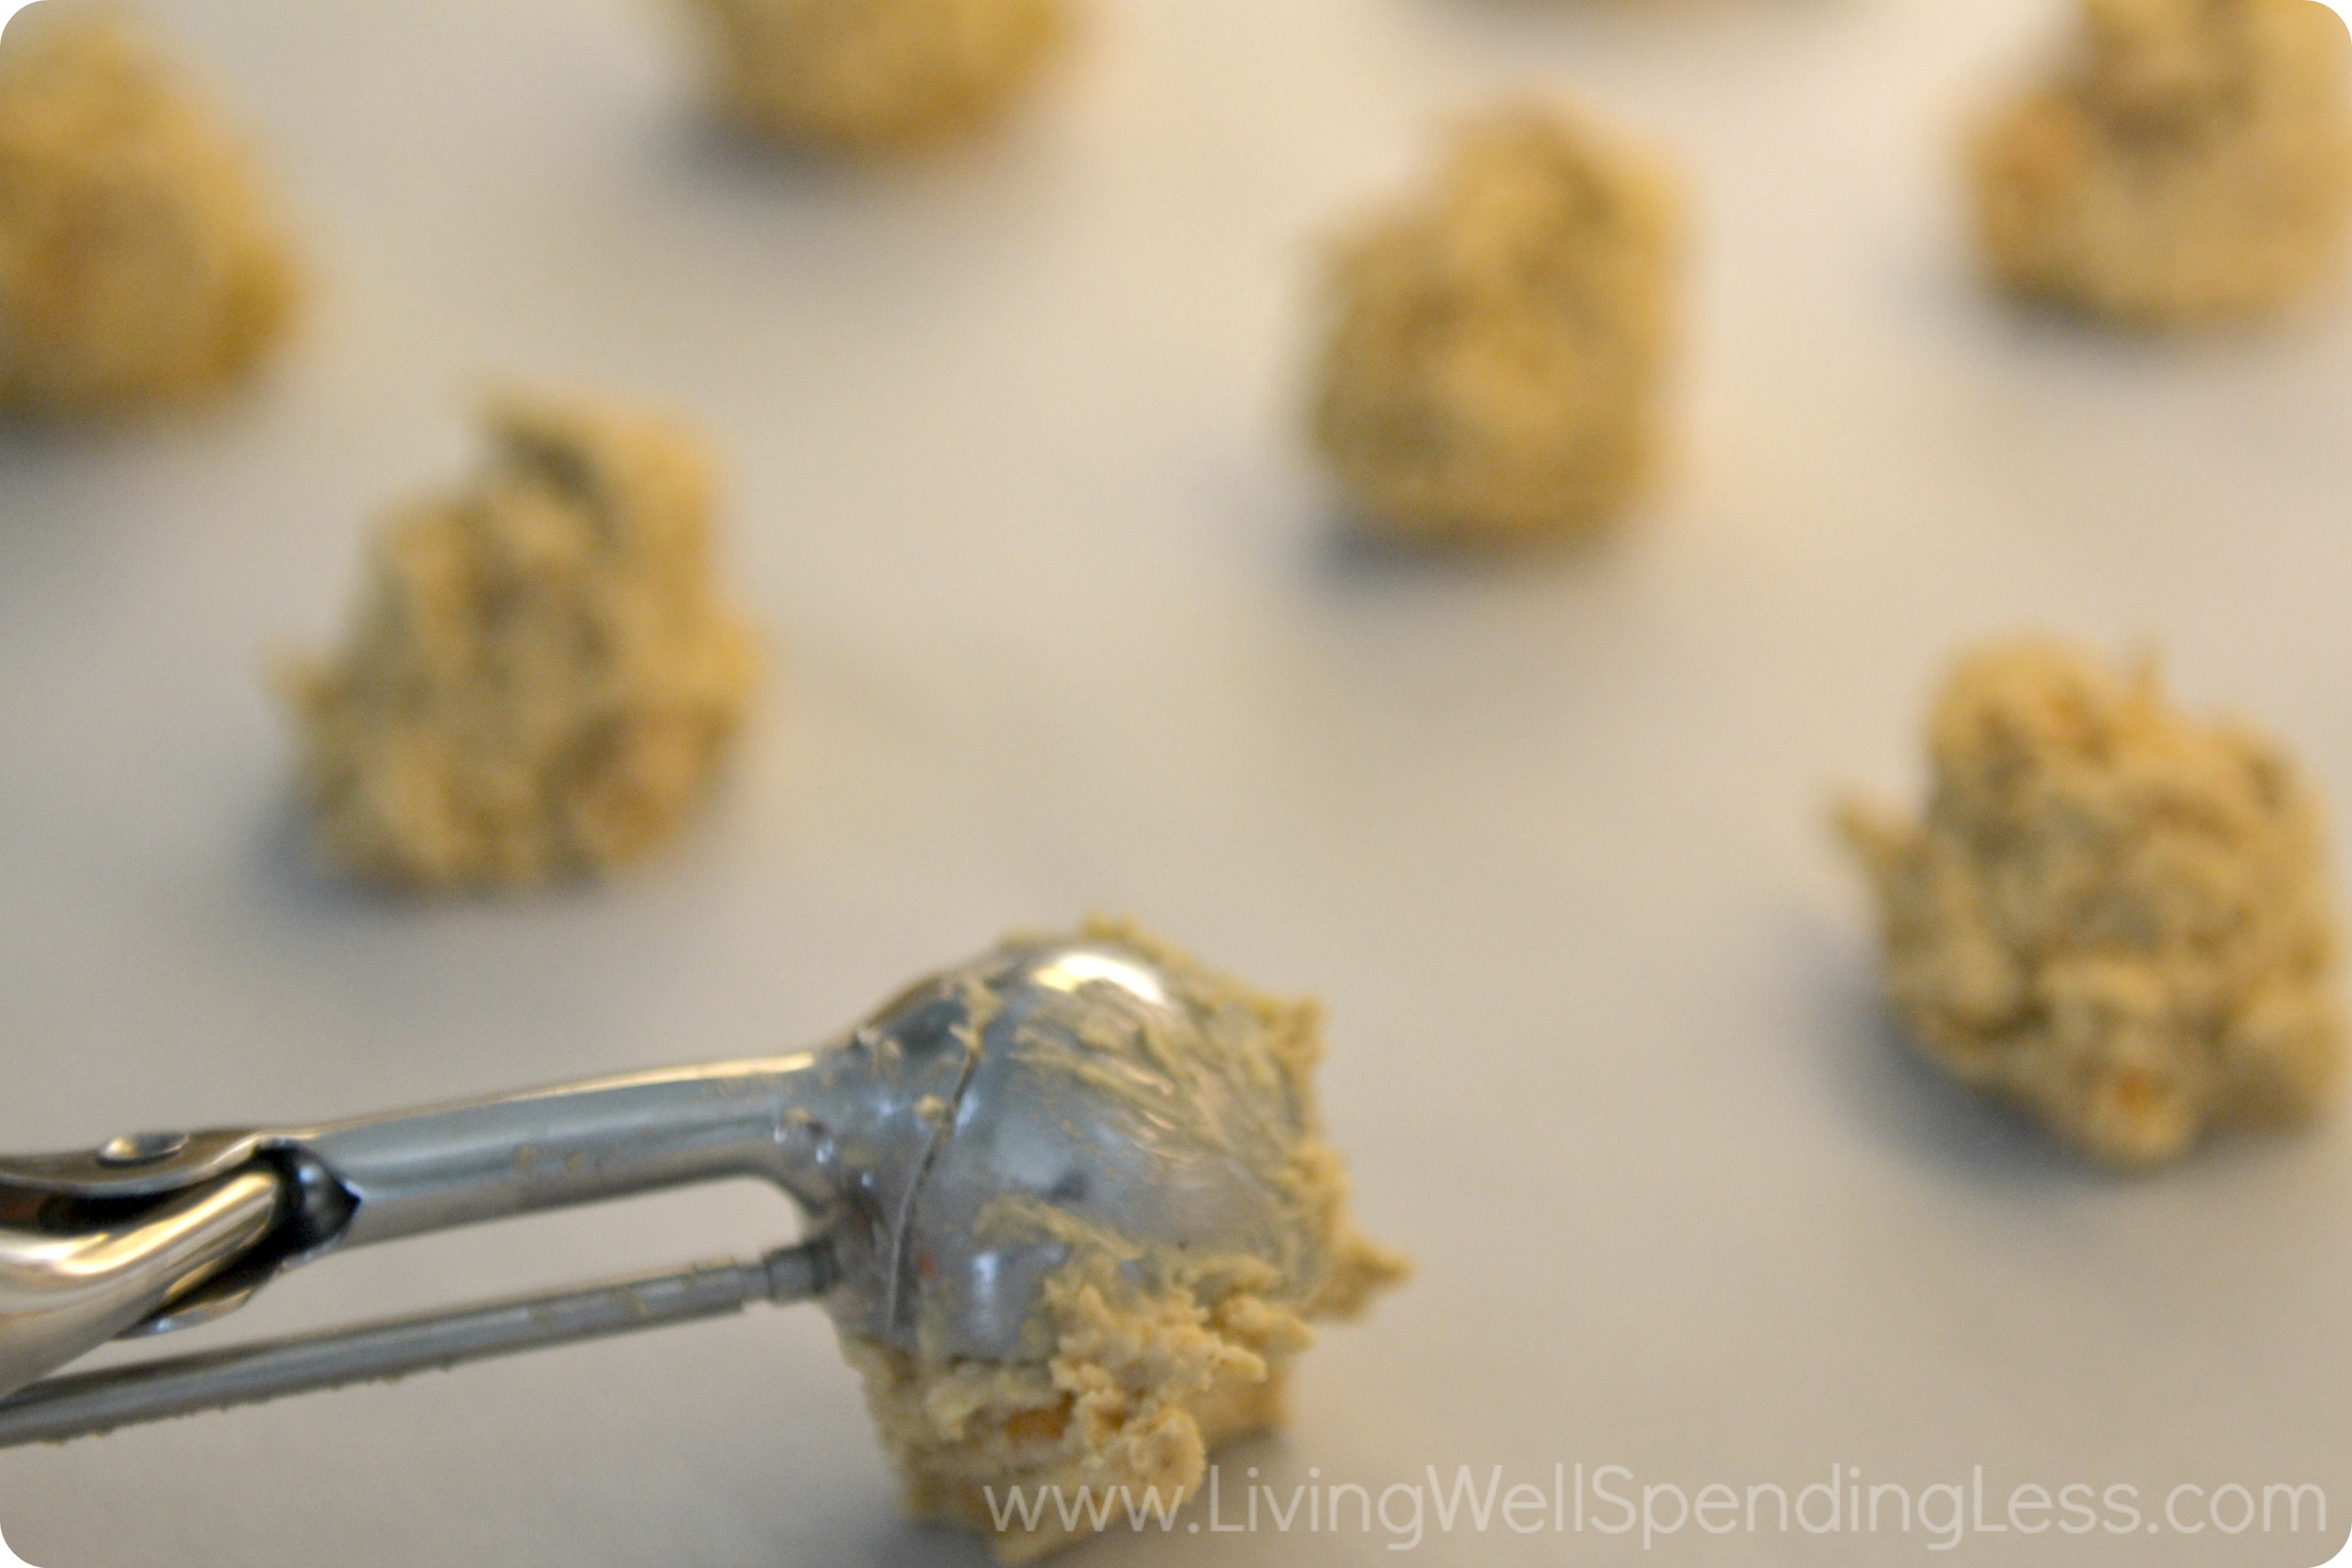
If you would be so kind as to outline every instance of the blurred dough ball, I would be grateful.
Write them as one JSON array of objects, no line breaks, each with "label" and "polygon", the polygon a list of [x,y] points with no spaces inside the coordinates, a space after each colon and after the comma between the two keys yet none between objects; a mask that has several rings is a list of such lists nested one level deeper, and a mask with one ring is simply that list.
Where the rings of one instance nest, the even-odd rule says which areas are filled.
[{"label": "blurred dough ball", "polygon": [[947,140],[993,120],[1037,73],[1063,36],[1063,0],[692,0],[716,33],[719,100],[733,119],[757,132],[794,142],[851,149],[894,149]]},{"label": "blurred dough ball", "polygon": [[1488,114],[1460,128],[1436,186],[1367,225],[1340,247],[1328,277],[1328,321],[1313,423],[1318,447],[1365,523],[1410,536],[1497,539],[1589,531],[1608,519],[1640,486],[1657,446],[1664,370],[1676,324],[1681,212],[1672,181],[1651,159],[1621,146],[1581,116],[1528,104]]},{"label": "blurred dough ball", "polygon": [[1887,989],[1925,1055],[1960,1081],[2021,1104],[2071,1144],[2113,1165],[2143,1166],[2179,1156],[2210,1126],[2294,1122],[2317,1112],[2340,1074],[2343,1031],[2336,988],[2336,932],[2319,795],[2273,742],[2236,724],[2201,722],[2174,707],[2151,669],[2122,674],[2070,645],[2027,639],[1981,649],[1961,662],[1940,695],[1929,728],[1933,784],[1923,818],[1849,806],[1844,828],[1874,880],[1882,909]]},{"label": "blurred dough ball", "polygon": [[2352,58],[2343,21],[2312,0],[2084,0],[2081,30],[2053,82],[2020,100],[1979,132],[1972,150],[1978,226],[1991,274],[2010,290],[2132,323],[2189,323],[2269,311],[2315,291],[2339,269],[2352,211],[2352,120],[2346,92]]},{"label": "blurred dough ball", "polygon": [[341,651],[291,674],[307,786],[319,812],[319,841],[328,858],[366,878],[424,889],[514,884],[609,868],[639,857],[672,836],[705,786],[743,716],[758,664],[752,638],[715,586],[709,556],[710,468],[698,440],[651,414],[580,396],[509,395],[489,411],[492,460],[468,487],[408,506],[374,541],[357,625]]},{"label": "blurred dough ball", "polygon": [[288,328],[297,290],[296,270],[277,214],[239,143],[148,42],[110,14],[65,0],[45,0],[11,22],[0,45],[0,408],[61,413],[107,411],[198,395],[247,373]]}]

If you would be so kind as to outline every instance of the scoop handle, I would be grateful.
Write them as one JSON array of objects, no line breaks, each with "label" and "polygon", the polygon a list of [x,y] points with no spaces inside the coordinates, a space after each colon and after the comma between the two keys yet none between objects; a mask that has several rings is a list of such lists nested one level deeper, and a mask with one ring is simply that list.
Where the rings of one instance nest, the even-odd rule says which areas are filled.
[{"label": "scoop handle", "polygon": [[833,1266],[827,1244],[821,1239],[778,1250],[753,1263],[723,1258],[674,1272],[621,1279],[556,1293],[524,1297],[46,1380],[0,1401],[0,1448],[70,1440],[123,1426],[443,1368],[501,1356],[733,1314],[758,1301],[788,1304],[821,1296],[832,1284]]},{"label": "scoop handle", "polygon": [[731,1176],[761,1176],[788,1188],[802,1173],[790,1160],[784,1117],[814,1058],[803,1055],[646,1072],[355,1120],[269,1136],[271,1144],[316,1158],[354,1204],[348,1221],[333,1239],[338,1247],[357,1246]]},{"label": "scoop handle", "polygon": [[122,1221],[100,1217],[74,1231],[42,1227],[32,1206],[20,1215],[33,1224],[0,1224],[0,1394],[12,1393],[148,1318],[226,1268],[269,1232],[281,1212],[281,1185],[272,1174],[252,1172],[222,1178]]}]

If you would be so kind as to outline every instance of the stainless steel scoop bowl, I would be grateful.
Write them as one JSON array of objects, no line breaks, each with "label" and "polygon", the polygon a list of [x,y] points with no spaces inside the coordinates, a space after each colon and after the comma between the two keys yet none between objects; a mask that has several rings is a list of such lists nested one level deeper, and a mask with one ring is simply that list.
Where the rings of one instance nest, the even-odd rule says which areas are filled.
[{"label": "stainless steel scoop bowl", "polygon": [[[734,1311],[755,1300],[821,1300],[845,1332],[905,1347],[999,1362],[1036,1358],[1039,1290],[1079,1235],[1117,1237],[1121,1258],[1248,1255],[1306,1284],[1318,1268],[1319,1237],[1285,1202],[1278,1177],[1307,1117],[1259,1033],[1217,997],[1117,940],[1017,942],[912,986],[841,1038],[806,1054],[651,1072],[313,1127],[123,1137],[87,1153],[0,1159],[0,1447],[61,1438],[141,1421]],[[87,1373],[48,1375],[110,1339],[179,1329],[228,1313],[280,1272],[350,1247],[674,1186],[749,1176],[771,1181],[803,1208],[808,1239],[752,1264],[725,1260],[659,1275]]]}]

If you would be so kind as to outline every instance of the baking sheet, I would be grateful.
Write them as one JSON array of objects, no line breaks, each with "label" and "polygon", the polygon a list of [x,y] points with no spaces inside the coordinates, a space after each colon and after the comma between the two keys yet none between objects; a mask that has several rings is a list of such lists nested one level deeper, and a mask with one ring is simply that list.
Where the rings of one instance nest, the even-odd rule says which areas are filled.
[{"label": "baking sheet", "polygon": [[[1925,689],[1958,643],[2026,625],[2163,648],[2192,700],[2242,706],[2293,739],[2350,820],[2352,312],[2339,303],[2275,332],[2132,343],[2004,311],[1969,279],[1950,165],[1957,119],[2054,25],[2049,0],[1736,0],[1550,6],[1487,0],[1095,0],[1070,66],[1005,135],[919,167],[864,172],[751,155],[694,114],[678,17],[635,0],[150,0],[245,112],[299,202],[320,285],[308,335],[263,390],[191,421],[126,432],[0,434],[0,1146],[72,1147],[131,1128],[308,1118],[811,1041],[1003,928],[1130,910],[1254,980],[1323,994],[1334,1017],[1327,1098],[1368,1226],[1421,1260],[1421,1279],[1304,1363],[1293,1428],[1225,1457],[1220,1514],[1088,1547],[1089,1563],[1637,1561],[1643,1536],[1473,1526],[1229,1531],[1253,1486],[1421,1486],[1463,1467],[1540,1487],[1617,1465],[1641,1486],[1968,1485],[2094,1485],[2326,1488],[2328,1532],[1964,1534],[1957,1562],[2310,1564],[2351,1528],[2352,1131],[2229,1144],[2141,1182],[2088,1173],[1909,1064],[1872,999],[1867,909],[1824,824],[1844,784],[1909,789]],[[352,892],[308,864],[264,661],[339,626],[371,520],[467,462],[466,400],[507,375],[578,379],[664,400],[705,424],[730,458],[730,566],[770,634],[777,673],[724,797],[674,853],[604,887],[421,908]],[[908,1526],[821,1314],[803,1309],[0,1457],[0,1531],[41,1566],[981,1563],[975,1543]],[[1419,169],[1444,116],[1525,83],[1576,91],[1682,160],[1701,218],[1675,468],[1651,508],[1602,548],[1535,560],[1412,559],[1349,542],[1296,437],[1314,237]],[[730,1188],[406,1245],[299,1273],[187,1346],[776,1243],[793,1222],[772,1194]],[[1647,1543],[1656,1562],[1832,1564],[1929,1560],[1929,1536],[1689,1528]]]}]

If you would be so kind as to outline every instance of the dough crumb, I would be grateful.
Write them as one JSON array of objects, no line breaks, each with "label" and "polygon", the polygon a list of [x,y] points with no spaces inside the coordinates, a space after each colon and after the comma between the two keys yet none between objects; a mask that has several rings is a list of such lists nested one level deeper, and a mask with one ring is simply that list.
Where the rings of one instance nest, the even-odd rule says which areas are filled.
[{"label": "dough crumb", "polygon": [[319,842],[327,858],[363,877],[425,889],[515,884],[607,868],[639,857],[672,835],[741,721],[757,668],[753,639],[713,584],[709,540],[711,481],[703,447],[683,430],[656,416],[583,396],[520,395],[498,399],[487,416],[493,458],[471,486],[397,513],[374,542],[356,628],[340,653],[290,672],[307,786],[319,812]]},{"label": "dough crumb", "polygon": [[1328,335],[1319,369],[1314,435],[1345,492],[1369,524],[1405,536],[1497,539],[1591,531],[1626,503],[1653,463],[1665,361],[1675,329],[1681,203],[1664,170],[1574,114],[1523,104],[1463,125],[1438,187],[1365,226],[1338,250],[1328,279]]},{"label": "dough crumb", "polygon": [[[1036,1326],[1050,1352],[1035,1363],[985,1363],[912,1352],[846,1335],[844,1349],[861,1374],[878,1429],[904,1479],[907,1508],[916,1517],[987,1534],[1001,1563],[1021,1563],[1128,1521],[1129,1505],[1147,1521],[1179,1509],[1202,1484],[1211,1451],[1284,1421],[1288,1363],[1313,1342],[1312,1321],[1352,1318],[1410,1272],[1409,1264],[1353,1228],[1341,1159],[1320,1136],[1312,1075],[1324,1049],[1318,1005],[1269,996],[1214,971],[1129,922],[1093,921],[1081,932],[1150,957],[1205,1029],[1245,1035],[1210,1042],[1207,1058],[1261,1060],[1272,1077],[1256,1090],[1303,1110],[1310,1132],[1287,1150],[1285,1168],[1265,1173],[1312,1243],[1286,1266],[1252,1257],[1211,1257],[1155,1247],[1080,1223],[1066,1213],[1011,1199],[982,1222],[1013,1230],[1037,1226],[1068,1246],[1069,1262],[1046,1280]],[[1145,1072],[1187,1047],[1171,1036],[1105,1037],[1087,1045]],[[1034,1525],[997,1523],[1015,1491],[1042,1507]],[[1080,1489],[1109,1513],[1098,1527],[1081,1510]]]},{"label": "dough crumb", "polygon": [[0,411],[74,415],[107,413],[194,396],[239,379],[289,328],[297,291],[296,268],[276,212],[240,144],[154,47],[110,13],[62,0],[48,0],[8,22],[0,49]]},{"label": "dough crumb", "polygon": [[1979,133],[1972,149],[1978,230],[1991,275],[2010,290],[2125,322],[2155,326],[2195,323],[2272,311],[2312,293],[2339,270],[2352,210],[2352,120],[2346,104],[2348,52],[2344,21],[2309,0],[2084,0],[2082,30],[2053,81],[2017,101]]},{"label": "dough crumb", "polygon": [[695,0],[714,32],[718,98],[730,119],[759,134],[844,150],[900,150],[947,141],[995,120],[1051,56],[1066,30],[1062,0]]},{"label": "dough crumb", "polygon": [[2340,1074],[2343,1030],[2335,987],[2336,934],[2320,799],[2295,766],[2265,737],[2231,722],[2201,723],[2172,705],[2152,668],[2122,675],[2083,650],[2049,640],[2021,640],[1979,650],[1958,665],[1936,706],[1929,733],[1933,784],[1924,821],[1849,805],[1843,831],[1874,880],[1881,902],[1888,992],[1926,1056],[1961,1082],[2018,1103],[2081,1151],[2115,1166],[2148,1166],[2180,1156],[2210,1127],[2294,1123],[2319,1110]]}]

